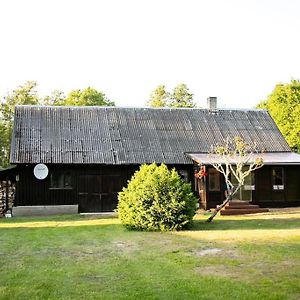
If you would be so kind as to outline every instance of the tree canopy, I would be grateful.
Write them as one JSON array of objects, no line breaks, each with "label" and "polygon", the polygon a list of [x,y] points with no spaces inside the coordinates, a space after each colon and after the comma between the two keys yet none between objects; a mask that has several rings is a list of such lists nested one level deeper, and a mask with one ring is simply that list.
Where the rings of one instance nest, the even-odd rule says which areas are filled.
[{"label": "tree canopy", "polygon": [[[59,100],[54,103],[54,105],[71,106],[114,106],[115,104],[106,97],[105,94],[90,87],[87,88],[82,90],[80,89],[75,89],[69,92],[66,98],[59,99]],[[57,93],[56,95],[53,96],[57,96]]]},{"label": "tree canopy", "polygon": [[[210,160],[211,159],[210,164],[219,172],[223,174],[227,189],[228,192],[226,198],[222,204],[218,206],[214,213],[206,220],[210,223],[217,214],[232,198],[232,196],[238,192],[244,184],[246,177],[250,176],[251,172],[255,171],[263,166],[263,161],[259,154],[255,144],[249,144],[244,141],[242,137],[237,136],[235,137],[228,137],[224,139],[223,143],[211,146]],[[232,182],[233,179],[237,180],[238,184],[235,188]]]},{"label": "tree canopy", "polygon": [[188,88],[185,83],[180,83],[174,88],[172,93],[166,91],[166,89],[164,85],[160,85],[152,92],[150,96],[150,100],[147,103],[148,106],[153,107],[168,107],[175,108],[186,107],[190,108],[195,107],[195,103],[193,101],[193,94],[190,93]]},{"label": "tree canopy", "polygon": [[167,101],[169,97],[169,93],[166,90],[165,86],[164,85],[160,85],[151,93],[150,98],[150,99],[147,103],[148,106],[153,107],[163,107],[167,106]]},{"label": "tree canopy", "polygon": [[3,121],[8,122],[12,120],[13,118],[14,113],[14,109],[16,105],[35,105],[39,103],[39,99],[37,91],[37,83],[34,81],[27,81],[24,85],[20,86],[15,90],[14,90],[7,95],[3,100],[0,107],[1,117]]},{"label": "tree canopy", "polygon": [[262,101],[257,107],[267,109],[271,116],[273,118],[279,129],[287,141],[290,147],[295,151],[300,153],[300,81],[293,79],[290,83],[284,84],[281,83],[276,85],[273,91],[266,100]]},{"label": "tree canopy", "polygon": [[15,105],[35,105],[39,103],[39,99],[36,91],[37,83],[34,81],[28,81],[22,86],[20,86],[15,90],[11,92],[5,97],[1,103],[0,108],[0,162],[0,167],[6,167],[9,163],[9,150],[12,131],[13,123],[14,111]]},{"label": "tree canopy", "polygon": [[175,108],[186,107],[190,108],[195,107],[195,105],[193,101],[193,94],[189,93],[189,89],[188,88],[185,84],[181,83],[174,88],[173,92],[170,97],[170,101],[169,106]]}]

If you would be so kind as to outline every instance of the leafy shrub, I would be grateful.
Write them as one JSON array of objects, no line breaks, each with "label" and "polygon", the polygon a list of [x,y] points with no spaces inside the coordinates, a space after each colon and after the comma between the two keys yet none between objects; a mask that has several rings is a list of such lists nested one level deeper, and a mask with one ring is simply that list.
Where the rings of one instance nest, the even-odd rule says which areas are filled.
[{"label": "leafy shrub", "polygon": [[197,200],[193,195],[190,184],[183,182],[178,174],[174,169],[170,170],[163,164],[158,166],[154,163],[150,165],[142,165],[139,170],[133,176],[129,182],[127,187],[122,190],[118,196],[118,203],[117,212],[122,224],[131,229],[158,231],[180,230],[189,226],[195,213]]}]

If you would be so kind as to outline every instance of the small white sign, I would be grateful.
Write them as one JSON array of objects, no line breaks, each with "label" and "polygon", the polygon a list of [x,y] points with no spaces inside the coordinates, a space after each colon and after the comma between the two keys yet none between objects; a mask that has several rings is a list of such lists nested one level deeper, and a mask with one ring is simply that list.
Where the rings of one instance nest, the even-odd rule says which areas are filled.
[{"label": "small white sign", "polygon": [[253,185],[244,185],[244,189],[247,190],[255,190],[255,186]]},{"label": "small white sign", "polygon": [[284,185],[273,185],[273,190],[284,190]]},{"label": "small white sign", "polygon": [[37,179],[41,180],[45,179],[48,175],[48,167],[44,164],[37,164],[34,168],[34,175]]}]

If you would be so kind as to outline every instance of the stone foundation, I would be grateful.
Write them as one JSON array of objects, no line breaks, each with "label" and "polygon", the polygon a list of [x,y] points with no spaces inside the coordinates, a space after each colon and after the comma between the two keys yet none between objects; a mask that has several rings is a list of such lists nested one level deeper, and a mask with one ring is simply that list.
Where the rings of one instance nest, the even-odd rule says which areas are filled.
[{"label": "stone foundation", "polygon": [[47,205],[45,206],[19,206],[13,207],[12,211],[12,215],[13,217],[24,216],[44,216],[51,215],[72,214],[77,214],[78,212],[78,205]]}]

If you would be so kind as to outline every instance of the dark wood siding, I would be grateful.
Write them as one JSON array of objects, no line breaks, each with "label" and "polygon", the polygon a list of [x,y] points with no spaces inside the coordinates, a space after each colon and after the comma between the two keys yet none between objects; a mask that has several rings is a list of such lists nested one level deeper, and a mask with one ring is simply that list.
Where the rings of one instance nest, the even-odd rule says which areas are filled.
[{"label": "dark wood siding", "polygon": [[284,190],[274,190],[273,187],[272,174],[273,166],[264,166],[264,167],[256,171],[255,175],[256,179],[255,202],[256,203],[263,207],[279,207],[300,206],[300,166],[282,166],[283,170],[284,180]]},{"label": "dark wood siding", "polygon": [[[284,180],[284,190],[277,190],[273,189],[272,171],[274,167],[279,167],[277,166],[267,166],[269,165],[261,167],[263,168],[256,170],[254,175],[255,189],[252,193],[252,204],[258,204],[262,207],[285,207],[300,206],[300,166],[279,166],[283,168]],[[206,204],[206,208],[212,208],[219,204],[223,203],[224,197],[224,182],[223,175],[220,176],[221,187],[221,191],[209,191],[208,185],[209,175],[206,179],[206,188],[207,192],[206,197],[207,202]]]},{"label": "dark wood siding", "polygon": [[300,165],[299,167],[295,166],[285,167],[286,173],[286,200],[292,203],[295,202],[300,206]]},{"label": "dark wood siding", "polygon": [[[17,183],[17,194],[15,202],[15,206],[40,205],[52,205],[75,204],[79,204],[80,211],[86,212],[107,211],[112,211],[116,206],[117,193],[127,184],[127,180],[133,175],[138,166],[92,166],[48,165],[49,170],[49,174],[45,180],[39,180],[34,177],[32,165],[22,166],[18,167],[19,179]],[[56,172],[63,173],[70,173],[72,178],[72,186],[65,188],[51,187],[51,174]]]},{"label": "dark wood siding", "polygon": [[[50,175],[44,180],[38,180],[33,175],[33,165],[18,165],[19,182],[17,180],[17,185],[15,205],[48,205],[79,204],[80,212],[112,211],[117,206],[117,194],[123,187],[127,185],[127,182],[139,167],[138,165],[106,166],[84,165],[48,165]],[[300,206],[300,166],[284,166],[284,190],[273,190],[272,173],[272,166],[265,166],[255,172],[255,189],[252,193],[252,202],[263,207],[277,207]],[[222,174],[220,177],[220,191],[210,191],[208,186],[209,178],[205,178],[206,188],[206,209],[211,208],[221,203],[224,199],[224,180]],[[72,186],[67,188],[51,188],[50,176],[52,172],[70,173],[72,177]],[[194,183],[193,167],[185,165],[171,165],[178,171],[184,171],[188,175],[188,179],[192,184],[193,189],[195,188]],[[195,195],[199,196],[196,192]]]},{"label": "dark wood siding", "polygon": [[[15,206],[48,205],[79,204],[79,212],[88,212],[113,211],[117,205],[117,193],[125,187],[135,171],[139,169],[139,165],[106,166],[84,165],[52,165],[48,164],[49,174],[45,180],[39,180],[34,177],[33,172],[34,165],[18,165],[19,180],[17,183],[17,193],[15,202]],[[55,187],[51,186],[51,174],[70,174],[72,183],[66,187]],[[179,171],[184,170],[188,176],[187,180],[193,182],[193,167],[185,165],[172,165]]]}]

